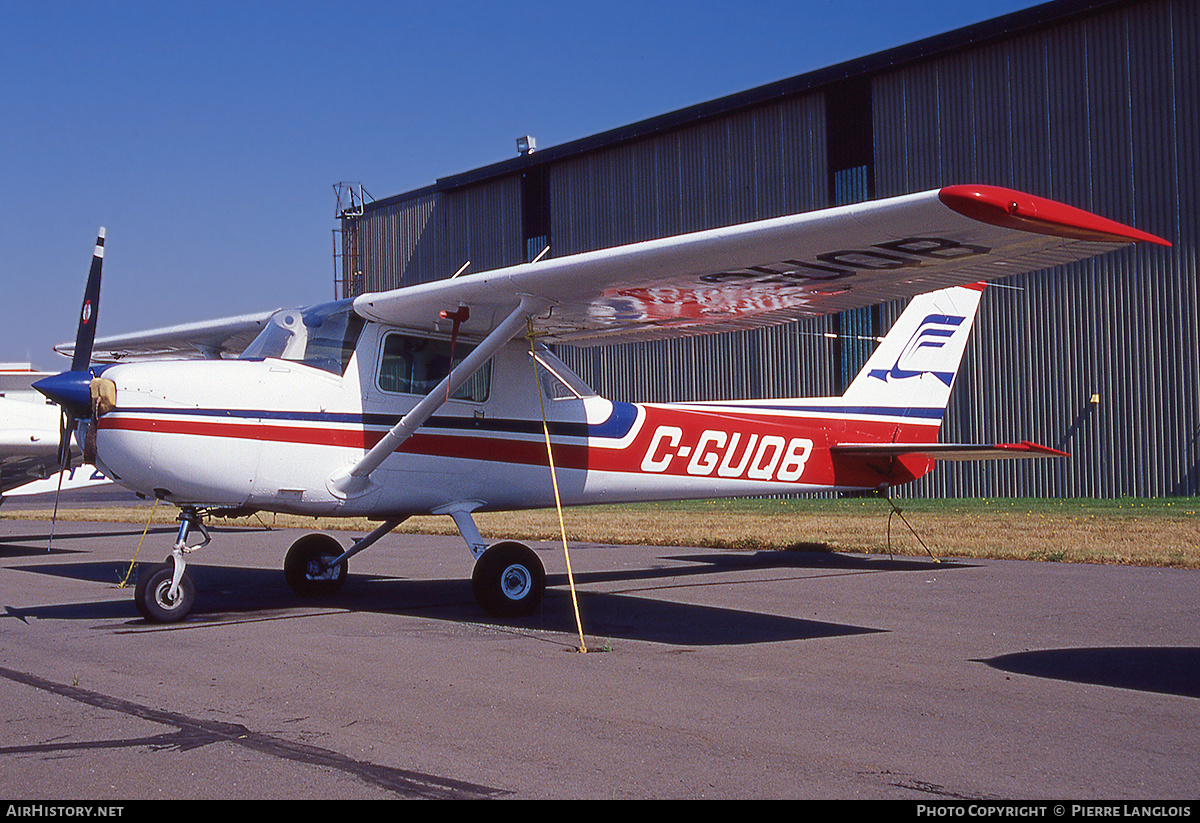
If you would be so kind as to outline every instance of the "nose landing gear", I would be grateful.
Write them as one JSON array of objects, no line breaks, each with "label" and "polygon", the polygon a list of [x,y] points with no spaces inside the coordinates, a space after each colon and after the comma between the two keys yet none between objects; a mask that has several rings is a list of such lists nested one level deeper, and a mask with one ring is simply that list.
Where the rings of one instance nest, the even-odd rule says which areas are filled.
[{"label": "nose landing gear", "polygon": [[178,582],[174,581],[175,567],[173,561],[153,566],[139,575],[134,597],[137,608],[144,618],[153,622],[168,623],[181,620],[190,612],[194,604],[195,590],[190,577],[183,575]]},{"label": "nose landing gear", "polygon": [[[134,600],[139,613],[148,620],[165,623],[176,622],[187,616],[194,605],[195,591],[193,582],[186,574],[184,555],[207,544],[211,539],[204,525],[200,512],[195,507],[184,507],[178,517],[180,523],[177,538],[167,562],[153,566],[145,572],[140,574],[135,589]],[[203,541],[194,545],[187,545],[187,539],[193,530],[199,532]]]}]

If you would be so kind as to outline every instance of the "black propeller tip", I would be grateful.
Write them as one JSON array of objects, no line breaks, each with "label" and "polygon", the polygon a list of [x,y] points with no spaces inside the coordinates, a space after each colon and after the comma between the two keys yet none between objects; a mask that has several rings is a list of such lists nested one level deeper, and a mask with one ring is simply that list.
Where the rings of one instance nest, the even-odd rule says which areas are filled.
[{"label": "black propeller tip", "polygon": [[92,351],[98,314],[102,268],[104,255],[105,229],[101,227],[98,233],[80,314],[72,366],[74,372],[84,371],[88,368]]}]

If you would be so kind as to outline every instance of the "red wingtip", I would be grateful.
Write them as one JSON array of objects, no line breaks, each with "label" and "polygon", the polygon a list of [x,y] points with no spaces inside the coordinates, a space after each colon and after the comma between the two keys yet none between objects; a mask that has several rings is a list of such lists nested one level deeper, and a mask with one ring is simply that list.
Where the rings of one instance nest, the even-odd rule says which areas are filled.
[{"label": "red wingtip", "polygon": [[1000,448],[1016,451],[1029,452],[1049,456],[1068,457],[1071,455],[1064,451],[1035,443],[1030,441],[1022,441],[1019,443],[1010,443],[998,444]]},{"label": "red wingtip", "polygon": [[939,198],[947,207],[969,218],[1002,227],[1091,241],[1125,243],[1139,241],[1170,246],[1168,241],[1150,234],[1080,209],[1047,199],[1000,187],[976,185],[960,185],[941,188]]}]

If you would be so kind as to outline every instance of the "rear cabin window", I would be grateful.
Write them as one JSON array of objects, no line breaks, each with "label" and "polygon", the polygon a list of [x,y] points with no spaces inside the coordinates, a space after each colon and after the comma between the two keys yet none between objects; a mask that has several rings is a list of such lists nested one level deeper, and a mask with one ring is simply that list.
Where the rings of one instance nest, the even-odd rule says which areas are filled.
[{"label": "rear cabin window", "polygon": [[538,351],[529,353],[537,365],[537,373],[540,386],[544,396],[551,400],[574,399],[581,399],[594,396],[595,392],[565,364],[544,347],[539,347]]},{"label": "rear cabin window", "polygon": [[[449,372],[451,360],[451,342],[446,340],[424,338],[394,333],[385,336],[377,385],[383,392],[420,395],[425,395],[432,391]],[[489,393],[491,365],[490,359],[452,395],[453,399],[482,403],[486,401]],[[457,341],[452,349],[455,368],[474,349],[473,345]]]}]

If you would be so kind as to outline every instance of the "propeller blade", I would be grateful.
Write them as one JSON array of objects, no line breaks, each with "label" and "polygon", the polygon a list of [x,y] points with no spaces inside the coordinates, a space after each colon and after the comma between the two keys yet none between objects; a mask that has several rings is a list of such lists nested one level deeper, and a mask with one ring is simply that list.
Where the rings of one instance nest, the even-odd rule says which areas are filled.
[{"label": "propeller blade", "polygon": [[95,336],[104,252],[105,230],[102,226],[98,233],[80,314],[71,370],[48,377],[34,383],[33,387],[64,409],[67,413],[76,417],[84,417],[90,414],[90,399],[89,384],[91,379],[90,362]]},{"label": "propeller blade", "polygon": [[58,484],[56,490],[50,531],[48,543],[48,552],[52,550],[63,477],[70,463],[70,438],[74,420],[64,409],[60,418],[59,467]]},{"label": "propeller blade", "polygon": [[81,310],[71,370],[77,372],[88,371],[95,337],[96,322],[98,315],[101,275],[104,253],[105,229],[101,227],[98,233]]},{"label": "propeller blade", "polygon": [[101,226],[97,237],[81,309],[71,370],[39,380],[32,386],[60,406],[59,473],[50,533],[50,551],[53,542],[63,476],[71,461],[70,439],[76,420],[93,414],[89,384],[91,379],[90,363],[98,314],[101,275],[104,253],[105,229]]}]

